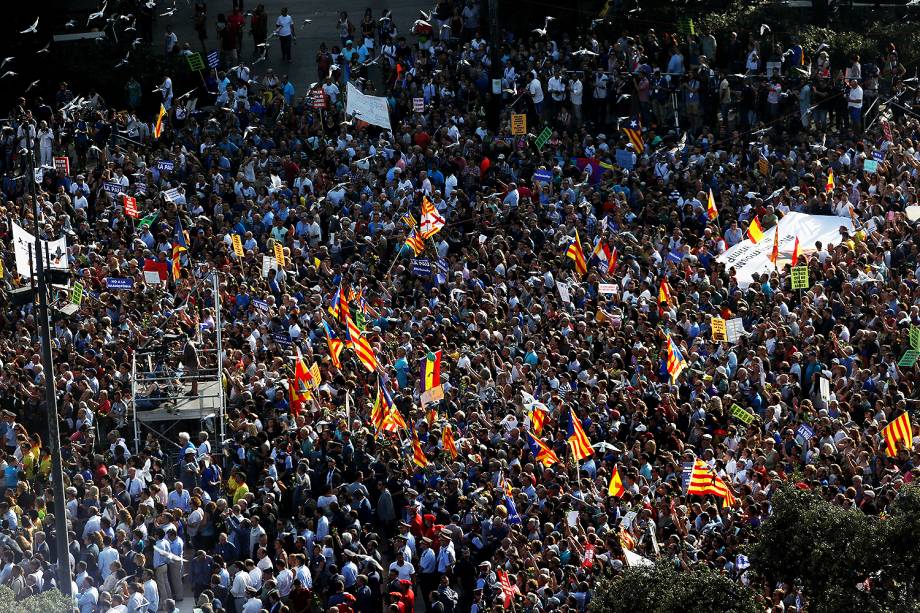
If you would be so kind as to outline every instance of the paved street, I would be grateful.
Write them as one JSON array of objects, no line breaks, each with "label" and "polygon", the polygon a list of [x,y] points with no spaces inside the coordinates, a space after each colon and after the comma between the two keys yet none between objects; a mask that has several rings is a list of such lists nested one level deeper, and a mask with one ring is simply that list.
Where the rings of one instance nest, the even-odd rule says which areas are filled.
[{"label": "paved street", "polygon": [[[270,66],[278,76],[289,73],[297,89],[298,95],[302,94],[306,85],[317,80],[316,68],[314,58],[320,43],[325,41],[330,50],[333,44],[340,44],[336,24],[340,10],[347,11],[356,29],[360,34],[360,22],[367,7],[372,9],[375,19],[379,19],[385,8],[393,12],[400,34],[406,34],[415,19],[419,18],[418,9],[431,10],[435,1],[426,2],[415,0],[372,0],[361,2],[342,0],[332,3],[274,0],[263,0],[268,19],[269,32],[273,31],[275,21],[282,7],[288,7],[296,26],[296,39],[293,49],[293,60],[291,64],[282,63],[280,46],[277,39],[269,39],[272,44],[267,60],[255,66],[255,72],[261,75]],[[177,12],[169,18],[158,17],[155,27],[155,45],[161,47],[166,26],[171,24],[180,42],[189,42],[194,50],[201,51],[193,25],[193,7],[180,0],[176,4]],[[208,3],[208,49],[218,49],[215,24],[218,14],[222,12],[229,16],[233,7],[229,0]],[[249,61],[253,57],[254,49],[247,19],[243,47],[242,59]],[[261,3],[244,0],[244,11],[250,11]],[[167,5],[161,1],[158,5],[158,14],[164,12]],[[304,23],[304,19],[311,19],[311,23]]]}]

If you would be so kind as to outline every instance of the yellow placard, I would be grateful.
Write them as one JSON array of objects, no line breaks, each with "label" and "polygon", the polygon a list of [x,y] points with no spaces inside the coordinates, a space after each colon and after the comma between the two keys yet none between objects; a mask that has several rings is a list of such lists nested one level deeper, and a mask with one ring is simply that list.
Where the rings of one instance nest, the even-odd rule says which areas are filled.
[{"label": "yellow placard", "polygon": [[311,377],[310,382],[311,386],[315,389],[320,385],[321,381],[321,373],[317,363],[314,361],[309,370]]},{"label": "yellow placard", "polygon": [[240,258],[244,257],[244,252],[242,244],[240,235],[236,234],[232,234],[232,245],[234,253]]},{"label": "yellow placard", "polygon": [[275,242],[274,247],[274,254],[279,268],[285,268],[285,258],[284,254],[283,245],[279,242]]},{"label": "yellow placard", "polygon": [[522,136],[527,133],[526,114],[517,114],[513,113],[511,116],[511,133],[515,136]]},{"label": "yellow placard", "polygon": [[791,268],[791,288],[794,290],[801,290],[808,289],[809,285],[808,267],[804,265]]},{"label": "yellow placard", "polygon": [[716,317],[712,317],[711,320],[712,339],[715,341],[727,341],[727,334],[726,323],[724,319]]}]

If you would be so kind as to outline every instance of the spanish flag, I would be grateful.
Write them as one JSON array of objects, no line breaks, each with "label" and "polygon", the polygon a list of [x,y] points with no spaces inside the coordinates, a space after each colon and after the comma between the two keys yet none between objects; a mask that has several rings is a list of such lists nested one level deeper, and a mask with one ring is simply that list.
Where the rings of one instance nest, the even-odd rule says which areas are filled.
[{"label": "spanish flag", "polygon": [[569,418],[567,427],[568,441],[575,461],[580,461],[594,454],[590,441],[586,435],[579,419],[571,407],[569,410]]},{"label": "spanish flag", "polygon": [[290,413],[296,418],[301,413],[308,398],[309,391],[301,392],[298,391],[296,382],[294,380],[288,379]]},{"label": "spanish flag", "polygon": [[775,268],[777,265],[779,254],[779,243],[778,226],[778,222],[775,226],[775,232],[774,241],[770,257],[770,261],[774,264]]},{"label": "spanish flag", "polygon": [[420,388],[421,393],[441,385],[440,376],[442,352],[440,351],[427,353],[421,360]]},{"label": "spanish flag", "polygon": [[710,187],[708,195],[707,210],[707,218],[711,221],[715,220],[718,216],[718,210],[717,210],[713,194]]},{"label": "spanish flag", "polygon": [[799,238],[796,236],[792,253],[791,260],[791,266],[796,266],[798,260],[801,255],[800,250],[799,242]]},{"label": "spanish flag", "polygon": [[753,243],[758,243],[763,237],[764,233],[758,217],[755,217],[751,222],[748,228],[748,236]]},{"label": "spanish flag", "polygon": [[558,457],[554,450],[537,438],[532,433],[528,432],[528,444],[535,459],[544,465],[544,467],[548,467],[560,462]]},{"label": "spanish flag", "polygon": [[608,488],[608,496],[621,497],[625,491],[622,481],[618,472],[618,467],[615,466]]},{"label": "spanish flag", "polygon": [[177,215],[175,227],[175,236],[172,248],[171,263],[172,275],[174,280],[178,280],[181,273],[181,253],[187,251],[187,243],[180,219]]},{"label": "spanish flag", "polygon": [[450,454],[453,459],[456,459],[458,455],[458,450],[454,438],[451,426],[448,424],[443,428],[442,439],[442,445],[444,450]]},{"label": "spanish flag", "polygon": [[673,340],[669,334],[667,337],[667,352],[666,365],[667,371],[670,376],[672,383],[678,378],[680,374],[687,366],[686,360],[683,357],[677,345]]},{"label": "spanish flag", "polygon": [[346,340],[359,359],[370,372],[374,372],[377,368],[378,364],[373,349],[368,341],[363,336],[350,316],[346,315]]},{"label": "spanish flag", "polygon": [[659,315],[663,315],[666,306],[671,306],[673,298],[672,293],[666,277],[662,277],[660,284],[658,297]]},{"label": "spanish flag", "polygon": [[422,448],[416,432],[413,427],[411,430],[411,435],[413,455],[413,461],[418,467],[424,468],[430,463]]},{"label": "spanish flag", "polygon": [[704,462],[698,459],[695,463],[692,469],[686,495],[694,494],[703,496],[712,495],[723,499],[723,505],[733,506],[735,502],[735,498],[726,483]]},{"label": "spanish flag", "polygon": [[162,133],[163,129],[163,121],[166,115],[166,110],[163,104],[161,104],[155,124],[153,132],[154,139],[159,139]]},{"label": "spanish flag", "polygon": [[609,258],[607,274],[609,275],[613,275],[615,271],[618,260],[618,252],[616,247],[614,246],[611,251],[610,258]]},{"label": "spanish flag", "polygon": [[897,456],[901,444],[909,451],[912,447],[912,441],[913,437],[911,425],[908,413],[905,412],[891,422],[881,431],[887,447],[887,454],[892,457]]},{"label": "spanish flag", "polygon": [[344,348],[344,344],[336,335],[325,320],[323,320],[323,324],[326,334],[328,350],[333,366],[338,369],[342,367],[340,359],[340,355]]},{"label": "spanish flag", "polygon": [[828,172],[827,179],[825,187],[825,192],[829,192],[836,188],[833,170],[829,168]]},{"label": "spanish flag", "polygon": [[577,230],[576,229],[574,238],[570,243],[566,252],[566,256],[574,261],[578,273],[583,276],[587,271],[587,265],[580,240]]}]

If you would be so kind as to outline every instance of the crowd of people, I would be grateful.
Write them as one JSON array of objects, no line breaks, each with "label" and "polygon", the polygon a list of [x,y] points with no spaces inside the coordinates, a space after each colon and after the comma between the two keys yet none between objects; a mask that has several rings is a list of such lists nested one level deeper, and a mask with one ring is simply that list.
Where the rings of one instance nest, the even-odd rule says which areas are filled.
[{"label": "crowd of people", "polygon": [[[110,101],[66,82],[52,100],[23,95],[2,131],[0,235],[5,303],[0,324],[2,566],[0,580],[20,598],[54,587],[55,538],[42,364],[35,306],[14,302],[11,291],[30,286],[14,261],[13,223],[50,240],[67,237],[68,286],[80,281],[84,296],[75,315],[54,314],[52,335],[74,597],[81,613],[191,610],[213,613],[481,611],[586,611],[602,577],[616,578],[628,566],[659,560],[683,570],[707,565],[756,590],[766,611],[799,611],[809,600],[797,587],[752,580],[743,551],[771,512],[770,496],[787,482],[843,507],[878,516],[919,473],[917,435],[891,455],[881,432],[890,421],[917,408],[917,366],[898,366],[920,317],[917,207],[920,125],[911,107],[918,90],[892,43],[875,57],[831,66],[834,49],[809,49],[769,31],[686,35],[650,29],[626,34],[599,20],[576,35],[546,22],[544,32],[508,32],[491,48],[477,0],[445,1],[402,33],[393,14],[338,17],[339,40],[315,53],[319,79],[312,89],[240,59],[278,51],[290,60],[299,17],[253,9],[250,45],[242,6],[221,22],[221,65],[197,92],[176,96],[183,74],[162,75],[162,116],[143,117],[132,102]],[[217,325],[221,327],[226,439],[209,423],[188,422],[177,437],[149,435],[135,445],[130,420],[165,401],[146,385],[140,403],[132,393],[132,355],[157,346],[188,374],[214,368]],[[717,257],[744,240],[755,218],[766,236],[787,212],[840,216],[850,229],[832,244],[806,245],[799,257],[810,278],[807,290],[792,290],[788,257],[747,284]],[[345,114],[346,83],[388,101],[392,132]],[[686,476],[700,460],[732,490],[732,499],[687,494]],[[745,332],[731,342],[713,340],[712,317],[741,319]],[[194,24],[206,51],[211,18],[199,4]],[[510,114],[526,114],[526,134],[512,134]],[[167,53],[191,52],[185,41],[168,39]],[[28,184],[30,154],[41,171],[38,185]],[[55,287],[53,298],[69,302],[71,290]]]}]

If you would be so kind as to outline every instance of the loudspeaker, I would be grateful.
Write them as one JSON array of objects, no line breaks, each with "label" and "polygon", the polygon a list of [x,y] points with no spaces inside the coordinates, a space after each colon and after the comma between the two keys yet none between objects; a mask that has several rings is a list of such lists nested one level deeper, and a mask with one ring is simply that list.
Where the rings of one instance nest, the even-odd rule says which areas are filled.
[{"label": "loudspeaker", "polygon": [[26,287],[10,290],[8,293],[10,302],[14,306],[22,306],[33,302],[35,293],[33,288],[26,286]]}]

